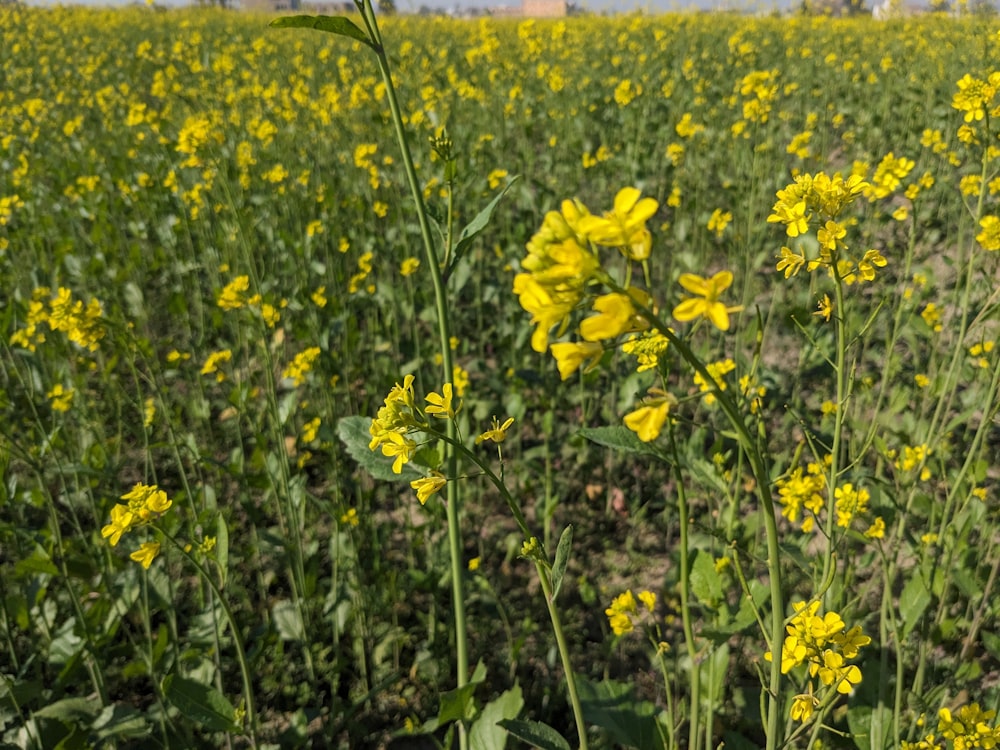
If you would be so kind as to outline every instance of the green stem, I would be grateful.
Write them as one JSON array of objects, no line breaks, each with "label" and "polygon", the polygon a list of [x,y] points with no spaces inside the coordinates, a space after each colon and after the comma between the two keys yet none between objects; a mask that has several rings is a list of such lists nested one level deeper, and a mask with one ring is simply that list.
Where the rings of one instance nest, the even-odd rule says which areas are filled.
[{"label": "green stem", "polygon": [[690,611],[690,569],[688,528],[689,524],[689,516],[680,461],[675,439],[673,424],[668,423],[668,436],[672,467],[677,487],[677,499],[679,519],[680,597],[682,623],[685,643],[691,666],[690,687],[691,691],[690,710],[689,747],[694,750],[698,747],[701,693],[700,686],[700,673]]},{"label": "green stem", "polygon": [[[433,285],[443,374],[443,382],[452,382],[454,370],[450,344],[449,318],[445,284],[438,256],[404,126],[401,112],[381,34],[370,0],[356,0],[371,39],[385,87],[392,120],[405,171],[415,206],[426,257]],[[452,481],[447,483],[446,502],[455,630],[457,686],[462,688],[468,681],[468,664],[460,525],[460,499],[457,482]],[[454,446],[457,442],[457,428],[453,420],[448,420],[445,463],[448,478],[457,477],[457,456]],[[460,728],[460,745],[464,750],[468,743],[467,734]]]},{"label": "green stem", "polygon": [[227,622],[233,634],[233,641],[237,654],[237,660],[240,667],[250,735],[251,747],[257,747],[258,719],[254,704],[252,684],[250,676],[249,664],[243,647],[239,628],[234,616],[226,600],[214,579],[195,557],[186,550],[185,546],[161,527],[152,525],[154,529],[163,535],[195,568],[202,579],[209,586],[223,610]]},{"label": "green stem", "polygon": [[568,649],[557,608],[554,599],[553,588],[546,565],[536,559],[535,563],[557,644],[567,684],[567,692],[574,715],[578,736],[578,745],[581,750],[588,750],[586,727]]},{"label": "green stem", "polygon": [[[761,501],[761,511],[765,528],[768,573],[771,603],[770,644],[774,657],[771,662],[769,679],[766,724],[766,750],[775,750],[782,745],[781,700],[780,690],[782,677],[780,659],[784,633],[784,601],[782,587],[781,557],[775,509],[771,488],[771,481],[766,459],[767,452],[762,437],[752,434],[730,393],[720,387],[703,362],[697,358],[685,341],[678,337],[674,331],[650,309],[633,302],[646,321],[657,331],[667,339],[670,345],[695,372],[699,373],[711,389],[732,427],[737,440],[749,459]],[[615,292],[628,293],[606,277],[604,282]]]}]

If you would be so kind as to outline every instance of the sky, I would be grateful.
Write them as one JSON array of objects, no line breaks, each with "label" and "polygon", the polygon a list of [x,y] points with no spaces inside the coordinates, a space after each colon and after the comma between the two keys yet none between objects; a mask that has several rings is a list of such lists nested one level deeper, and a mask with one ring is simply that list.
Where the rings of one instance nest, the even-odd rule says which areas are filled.
[{"label": "sky", "polygon": [[[785,7],[794,0],[574,0],[577,5],[587,11],[598,13],[624,13],[640,11],[651,13],[658,13],[706,8],[745,9],[749,7],[767,10],[777,7]],[[437,10],[447,10],[467,8],[481,8],[500,5],[519,5],[521,0],[396,0],[397,6],[401,12],[416,12],[422,5]],[[26,0],[30,4],[42,5],[57,4],[76,4],[106,6],[132,4],[137,0]],[[198,0],[155,0],[159,4],[172,6],[190,4]]]}]

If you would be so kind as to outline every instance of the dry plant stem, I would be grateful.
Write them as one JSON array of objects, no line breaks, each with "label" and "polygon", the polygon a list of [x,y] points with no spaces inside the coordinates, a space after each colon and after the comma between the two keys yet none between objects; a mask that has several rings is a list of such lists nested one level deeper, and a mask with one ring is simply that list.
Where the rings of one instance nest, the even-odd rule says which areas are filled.
[{"label": "dry plant stem", "polygon": [[[385,86],[393,124],[405,171],[415,205],[429,271],[433,284],[439,340],[439,348],[442,359],[443,382],[451,382],[453,378],[453,363],[450,345],[449,319],[445,285],[437,252],[432,236],[424,202],[410,150],[388,60],[384,50],[383,41],[370,0],[356,0],[375,52],[380,72]],[[456,670],[456,683],[459,688],[467,683],[469,674],[465,614],[460,527],[460,507],[459,482],[449,481],[446,486],[446,506],[455,628]],[[453,420],[448,420],[445,462],[447,477],[454,479],[457,475],[457,428]],[[469,744],[464,725],[460,725],[459,732],[460,744],[463,749]],[[451,248],[446,248],[446,257]]]},{"label": "dry plant stem", "polygon": [[220,589],[211,575],[198,561],[194,556],[190,554],[180,542],[161,527],[154,525],[150,526],[163,535],[195,568],[201,578],[211,589],[223,610],[227,622],[232,632],[232,638],[237,654],[237,661],[240,668],[243,685],[243,690],[249,729],[251,747],[257,747],[258,718],[255,708],[249,666],[243,646],[241,636],[238,625],[228,604]]}]

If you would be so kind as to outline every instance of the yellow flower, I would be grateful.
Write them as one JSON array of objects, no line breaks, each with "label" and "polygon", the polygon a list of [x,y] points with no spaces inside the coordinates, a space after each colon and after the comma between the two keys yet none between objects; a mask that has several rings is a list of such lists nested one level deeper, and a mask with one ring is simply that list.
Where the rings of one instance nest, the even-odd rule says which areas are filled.
[{"label": "yellow flower", "polygon": [[665,423],[671,407],[676,401],[672,395],[658,389],[650,389],[650,393],[655,394],[652,398],[647,399],[634,411],[626,415],[623,419],[625,425],[636,434],[642,442],[651,442],[658,437]]},{"label": "yellow flower", "polygon": [[354,508],[350,508],[345,513],[340,516],[340,523],[346,525],[355,527],[359,525],[359,520],[357,510]]},{"label": "yellow flower", "polygon": [[316,439],[321,422],[320,418],[316,417],[305,424],[302,429],[301,440],[304,443],[310,443]]},{"label": "yellow flower", "polygon": [[155,399],[151,397],[145,400],[143,411],[143,426],[147,429],[152,426],[156,413]]},{"label": "yellow flower", "polygon": [[726,228],[732,220],[733,216],[729,211],[724,212],[718,208],[713,211],[710,217],[707,226],[708,230],[715,233],[717,238],[721,238]]},{"label": "yellow flower", "polygon": [[461,403],[457,408],[453,408],[453,386],[451,382],[443,384],[441,395],[433,392],[424,397],[429,404],[425,409],[426,413],[442,419],[453,419],[456,415],[457,411],[461,408]]},{"label": "yellow flower", "polygon": [[689,273],[682,274],[678,280],[681,286],[699,297],[683,299],[674,309],[673,315],[678,321],[688,322],[700,317],[706,318],[721,331],[728,331],[730,326],[729,314],[741,311],[742,306],[730,307],[719,301],[719,296],[733,283],[733,274],[729,271],[721,271],[708,279]]},{"label": "yellow flower", "polygon": [[508,171],[503,169],[495,169],[490,172],[487,177],[488,185],[491,190],[495,190],[501,184],[502,180],[508,176]]},{"label": "yellow flower", "polygon": [[793,721],[799,721],[804,724],[808,722],[811,718],[815,709],[820,705],[820,701],[812,694],[812,683],[809,683],[809,689],[807,693],[794,696],[790,711],[790,716]]},{"label": "yellow flower", "polygon": [[612,339],[633,328],[636,314],[631,298],[625,294],[611,293],[599,297],[594,301],[593,308],[599,313],[582,320],[579,328],[581,336],[587,341],[595,342],[607,339]]},{"label": "yellow flower", "polygon": [[314,363],[321,353],[320,347],[310,347],[296,355],[282,373],[282,377],[291,379],[296,387],[301,386],[308,372],[310,372]]},{"label": "yellow flower", "polygon": [[148,569],[155,557],[159,554],[161,547],[160,542],[146,542],[141,545],[139,549],[130,554],[130,558],[135,561],[140,563],[144,569]]},{"label": "yellow flower", "polygon": [[420,262],[418,258],[414,257],[408,257],[401,262],[400,269],[400,274],[404,277],[412,275],[419,268]]},{"label": "yellow flower", "polygon": [[217,299],[217,304],[221,309],[226,310],[238,309],[244,306],[247,301],[246,293],[249,289],[249,276],[243,275],[237,277],[223,288]]},{"label": "yellow flower", "polygon": [[818,304],[818,310],[812,314],[822,317],[825,321],[829,322],[833,309],[833,305],[828,294],[825,294]]},{"label": "yellow flower", "polygon": [[485,441],[492,441],[498,444],[504,442],[506,438],[506,432],[514,421],[514,417],[509,418],[501,425],[495,416],[492,419],[492,428],[479,435],[475,441],[477,445]]},{"label": "yellow flower", "polygon": [[429,497],[439,491],[447,483],[447,479],[443,475],[438,472],[432,472],[431,476],[425,477],[411,481],[410,485],[417,493],[417,498],[423,506]]},{"label": "yellow flower", "polygon": [[478,570],[481,564],[481,558],[477,556],[473,558],[468,561],[467,567],[470,572],[474,572]]},{"label": "yellow flower", "polygon": [[108,538],[111,546],[116,546],[119,541],[122,534],[128,532],[136,524],[137,518],[127,505],[117,504],[111,509],[111,522],[103,527],[101,532],[102,538]]},{"label": "yellow flower", "polygon": [[228,349],[216,351],[209,354],[201,370],[201,375],[215,374],[217,381],[221,383],[226,379],[226,374],[219,369],[219,365],[224,362],[229,362],[232,358],[232,352]]},{"label": "yellow flower", "polygon": [[75,393],[74,388],[66,389],[60,384],[55,384],[52,388],[46,395],[51,401],[51,406],[54,411],[62,412],[66,412],[70,410]]},{"label": "yellow flower", "polygon": [[550,348],[553,356],[556,360],[561,379],[565,380],[586,362],[585,373],[595,368],[599,362],[604,352],[604,347],[598,342],[561,342],[550,345]]},{"label": "yellow flower", "polygon": [[326,287],[324,286],[320,286],[311,294],[311,299],[317,307],[324,308],[328,302],[328,300],[325,295]]},{"label": "yellow flower", "polygon": [[632,260],[642,261],[649,257],[652,240],[645,223],[654,215],[658,208],[657,200],[648,197],[640,200],[641,192],[633,187],[626,187],[619,191],[614,200],[614,209],[601,217],[590,215],[584,217],[580,220],[579,227],[589,240],[599,245],[620,248],[623,254]]}]

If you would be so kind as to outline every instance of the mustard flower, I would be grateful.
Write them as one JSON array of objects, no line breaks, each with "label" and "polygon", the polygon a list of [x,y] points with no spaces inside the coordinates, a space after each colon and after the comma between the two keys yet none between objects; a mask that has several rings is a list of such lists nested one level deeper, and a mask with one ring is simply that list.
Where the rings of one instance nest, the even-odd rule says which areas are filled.
[{"label": "mustard flower", "polygon": [[356,508],[350,508],[340,516],[339,520],[341,524],[354,527],[358,526],[360,522]]},{"label": "mustard flower", "polygon": [[135,524],[137,519],[127,505],[117,504],[111,509],[111,522],[103,527],[101,533],[103,538],[107,538],[111,546],[116,546],[119,541],[121,536],[131,530]]},{"label": "mustard flower", "polygon": [[478,436],[475,441],[477,445],[485,441],[492,441],[499,444],[505,441],[507,431],[514,422],[514,418],[510,417],[501,424],[499,422],[495,416],[492,419],[492,427]]},{"label": "mustard flower", "polygon": [[237,277],[225,286],[217,298],[217,306],[224,310],[229,310],[238,309],[244,306],[247,302],[247,293],[249,289],[249,276],[243,275]]},{"label": "mustard flower", "polygon": [[[710,376],[720,390],[727,390],[727,385],[724,376],[735,369],[736,365],[733,359],[727,359],[705,364]],[[716,397],[711,386],[703,377],[700,373],[696,372],[693,377],[694,383],[699,386],[700,392],[705,393],[704,399],[704,403],[709,406],[716,402]]]},{"label": "mustard flower", "polygon": [[579,224],[580,231],[591,241],[599,245],[619,248],[625,256],[632,260],[640,261],[648,258],[652,243],[651,236],[645,224],[659,208],[656,200],[648,197],[640,199],[641,192],[633,187],[627,187],[620,190],[615,197],[613,210],[600,217],[589,215],[582,218]]},{"label": "mustard flower", "polygon": [[408,257],[401,262],[400,271],[401,276],[407,277],[416,272],[420,264],[420,260],[415,257]]},{"label": "mustard flower", "polygon": [[652,331],[639,336],[632,336],[622,344],[622,351],[636,358],[638,362],[637,373],[656,368],[659,362],[659,357],[665,353],[670,341],[661,333]]},{"label": "mustard flower", "polygon": [[812,314],[823,318],[827,322],[829,322],[831,318],[833,310],[833,304],[828,294],[824,294],[823,298],[819,302],[817,311]]},{"label": "mustard flower", "polygon": [[287,378],[292,380],[295,387],[301,386],[305,379],[308,372],[310,372],[316,359],[320,356],[321,351],[319,347],[310,347],[295,355],[292,361],[282,372],[282,378]]},{"label": "mustard flower", "polygon": [[793,701],[790,710],[790,716],[793,721],[799,721],[804,724],[810,720],[816,708],[820,705],[820,701],[813,695],[812,688],[812,684],[810,681],[807,693],[797,695],[793,697]]},{"label": "mustard flower", "polygon": [[419,502],[424,505],[429,497],[437,493],[447,483],[447,479],[443,475],[438,472],[434,472],[429,476],[411,481],[410,485],[416,491]]},{"label": "mustard flower", "polygon": [[706,318],[721,331],[728,331],[730,326],[729,314],[741,311],[743,306],[727,307],[718,297],[733,283],[733,274],[729,271],[720,271],[708,279],[689,273],[682,274],[678,281],[680,285],[697,297],[683,299],[673,310],[674,318],[682,322],[688,322],[700,317]]},{"label": "mustard flower", "polygon": [[650,442],[656,439],[660,434],[668,416],[671,406],[676,405],[676,399],[670,394],[658,389],[650,389],[651,397],[645,399],[636,410],[626,415],[623,419],[625,425],[637,435],[642,442]]},{"label": "mustard flower", "polygon": [[144,569],[149,569],[154,558],[160,553],[161,545],[159,542],[143,542],[139,549],[130,554],[131,559],[141,564]]},{"label": "mustard flower", "polygon": [[630,589],[615,598],[605,612],[609,619],[609,623],[615,635],[622,635],[632,631],[634,627],[631,615],[636,614],[638,610],[635,598]]},{"label": "mustard flower", "polygon": [[786,279],[797,274],[806,261],[804,254],[796,253],[786,246],[783,246],[780,251],[779,258],[776,268],[779,272],[783,271]]},{"label": "mustard flower", "polygon": [[209,354],[200,372],[203,375],[215,374],[217,382],[223,382],[226,378],[225,373],[218,368],[221,363],[232,361],[232,352],[228,349],[213,352]]},{"label": "mustard flower", "polygon": [[424,397],[428,404],[424,411],[428,414],[443,419],[453,419],[461,405],[460,401],[458,407],[453,407],[453,386],[451,382],[443,384],[441,395],[433,392]]},{"label": "mustard flower", "polygon": [[712,213],[707,224],[707,228],[710,232],[714,232],[717,238],[721,238],[726,228],[732,220],[733,217],[731,212],[725,212],[717,208]]},{"label": "mustard flower", "polygon": [[604,347],[598,342],[560,342],[552,344],[550,348],[553,356],[556,360],[561,379],[565,380],[577,370],[586,363],[584,369],[585,373],[595,369],[604,353]]},{"label": "mustard flower", "polygon": [[992,251],[1000,250],[1000,217],[993,215],[987,215],[982,218],[979,223],[983,231],[976,236],[976,240],[985,250]]},{"label": "mustard flower", "polygon": [[636,311],[632,304],[632,300],[628,295],[617,293],[610,293],[599,297],[594,301],[593,308],[598,313],[583,320],[580,324],[580,333],[585,341],[594,342],[614,338],[636,327]]},{"label": "mustard flower", "polygon": [[867,512],[867,504],[870,498],[868,491],[862,488],[855,489],[851,483],[847,483],[835,489],[835,507],[837,518],[837,525],[848,529],[854,517]]},{"label": "mustard flower", "polygon": [[49,392],[45,395],[51,402],[51,408],[55,411],[62,412],[66,412],[70,410],[75,394],[75,389],[65,389],[62,384],[55,384]]}]

